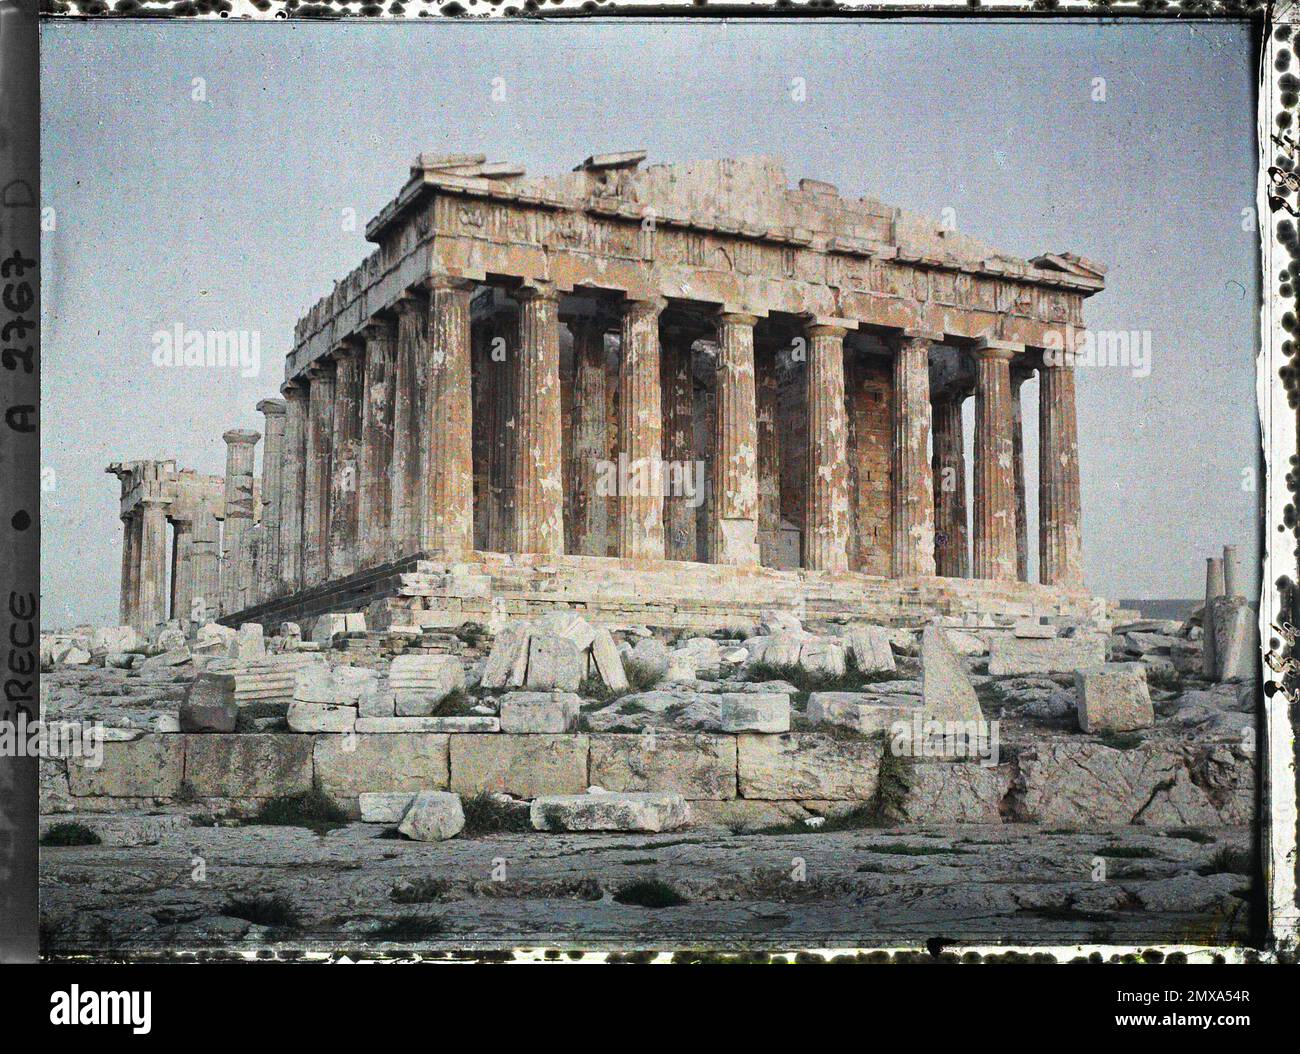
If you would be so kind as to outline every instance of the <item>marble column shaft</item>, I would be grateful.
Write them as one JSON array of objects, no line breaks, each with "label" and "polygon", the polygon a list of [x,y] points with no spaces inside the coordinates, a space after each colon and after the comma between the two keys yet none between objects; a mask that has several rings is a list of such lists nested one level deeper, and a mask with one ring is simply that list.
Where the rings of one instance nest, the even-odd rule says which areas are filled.
[{"label": "marble column shaft", "polygon": [[517,387],[515,403],[516,433],[512,442],[513,472],[512,552],[562,555],[564,546],[562,470],[561,466],[562,432],[560,401],[558,295],[552,286],[524,287],[513,294],[520,304],[519,321]]},{"label": "marble column shaft", "polygon": [[606,556],[608,543],[608,505],[605,496],[597,492],[601,467],[608,461],[605,325],[597,320],[585,319],[572,322],[574,370],[573,427],[570,454],[570,476],[572,491],[570,510],[572,551],[577,555]]},{"label": "marble column shaft", "polygon": [[755,565],[759,563],[758,529],[758,450],[754,342],[755,316],[741,313],[724,313],[719,318],[714,457],[710,550],[712,563],[730,565]]},{"label": "marble column shaft", "polygon": [[666,467],[664,477],[670,484],[664,495],[665,556],[671,560],[694,561],[697,557],[697,506],[704,496],[688,492],[687,488],[695,486],[697,457],[694,427],[694,390],[692,338],[689,332],[675,327],[661,335],[661,396],[663,404],[662,456]]},{"label": "marble column shaft", "polygon": [[1213,602],[1226,594],[1224,563],[1221,558],[1207,558],[1205,598],[1202,617],[1202,674],[1207,679],[1215,679],[1217,675],[1217,651],[1215,641],[1215,628],[1213,614]]},{"label": "marble column shaft", "polygon": [[974,352],[976,368],[975,460],[973,541],[973,577],[981,579],[1015,580],[1016,573],[1015,501],[1011,395],[1009,368],[1014,349],[1004,346],[985,345]]},{"label": "marble column shaft", "polygon": [[[443,557],[455,557],[473,550],[473,420],[470,305],[473,283],[440,277],[430,285],[427,346],[424,363],[424,394],[420,429],[423,441],[423,497],[421,551]],[[557,391],[558,397],[558,341],[555,348]],[[556,434],[556,454],[558,460],[559,438]]]},{"label": "marble column shaft", "polygon": [[201,624],[219,615],[221,595],[220,582],[220,524],[213,510],[205,504],[197,511],[192,530],[192,551],[193,585],[189,611],[185,613],[184,617]]},{"label": "marble column shaft", "polygon": [[1029,375],[1025,370],[1012,370],[1010,374],[1012,417],[1013,479],[1015,491],[1016,558],[1017,580],[1028,581],[1028,532],[1026,480],[1024,462],[1023,425],[1021,390]]},{"label": "marble column shaft", "polygon": [[190,620],[193,600],[194,570],[193,525],[190,521],[176,520],[173,524],[171,618],[186,621]]},{"label": "marble column shaft", "polygon": [[962,412],[963,394],[953,393],[934,403],[933,467],[932,471],[936,511],[936,570],[939,575],[949,577],[969,577],[969,535],[966,499],[966,471]]},{"label": "marble column shaft", "polygon": [[334,419],[335,377],[333,363],[316,363],[309,372],[309,397],[304,469],[303,532],[303,588],[310,588],[326,581],[328,576],[328,549],[330,505],[332,437]]},{"label": "marble column shaft", "polygon": [[245,536],[253,521],[255,447],[261,437],[257,431],[234,429],[222,434],[227,446],[226,469],[224,489],[224,515],[222,539],[222,588],[221,613],[228,615],[244,608],[241,573]]},{"label": "marble column shaft", "polygon": [[934,543],[934,493],[929,451],[931,420],[930,388],[928,363],[931,337],[903,333],[893,361],[891,490],[892,494],[892,573],[894,577],[931,576],[935,574]]},{"label": "marble column shaft", "polygon": [[837,572],[848,570],[847,550],[849,529],[847,439],[843,346],[846,329],[835,325],[811,324],[806,329],[808,363],[807,378],[807,415],[808,484],[805,499],[804,566],[809,569]]},{"label": "marble column shaft", "polygon": [[395,305],[397,317],[397,339],[394,356],[393,419],[393,444],[389,475],[391,558],[396,559],[416,554],[420,543],[419,510],[421,499],[421,456],[417,423],[420,419],[420,394],[421,360],[424,354],[425,319],[420,300],[412,294],[399,298]]},{"label": "marble column shaft", "polygon": [[159,500],[148,498],[140,502],[141,517],[138,627],[147,631],[167,619],[166,599],[167,518],[165,505]]},{"label": "marble column shaft", "polygon": [[393,443],[393,405],[394,383],[393,359],[396,342],[396,326],[389,320],[374,320],[362,330],[365,346],[361,394],[360,482],[358,496],[358,536],[360,567],[372,567],[388,559],[391,504],[389,468]]},{"label": "marble column shaft", "polygon": [[256,589],[258,601],[266,600],[275,594],[277,580],[279,576],[285,458],[286,405],[283,399],[267,399],[259,402],[256,407],[264,416],[264,431],[265,439],[262,456],[262,544],[258,556],[258,571]]},{"label": "marble column shaft", "polygon": [[301,586],[303,542],[303,501],[306,449],[306,420],[308,404],[307,390],[301,382],[285,384],[282,388],[286,406],[283,446],[282,490],[279,553],[279,567],[271,572],[276,575],[275,596],[296,592]]},{"label": "marble column shaft", "polygon": [[121,517],[123,525],[123,553],[121,573],[119,617],[122,625],[137,625],[139,610],[141,519],[139,511],[134,511]]},{"label": "marble column shaft", "polygon": [[488,465],[490,504],[488,512],[488,550],[498,552],[509,551],[513,538],[515,440],[518,432],[518,320],[513,316],[498,312],[489,325],[487,364],[490,390],[493,394],[493,429],[489,436]]},{"label": "marble column shaft", "polygon": [[619,376],[619,481],[617,505],[618,557],[635,560],[663,560],[665,553],[662,490],[662,410],[659,317],[665,302],[656,300],[624,302],[621,344],[622,357]]},{"label": "marble column shaft", "polygon": [[1075,389],[1075,376],[1072,354],[1048,351],[1040,370],[1039,409],[1039,569],[1041,583],[1071,588],[1083,588],[1081,540],[1081,505]]},{"label": "marble column shaft", "polygon": [[330,508],[328,522],[328,557],[327,580],[336,580],[347,576],[356,571],[360,425],[360,363],[356,346],[350,343],[339,348],[335,355],[334,410],[332,428],[332,447],[330,455]]},{"label": "marble column shaft", "polygon": [[779,410],[779,386],[776,368],[776,347],[770,339],[755,341],[756,426],[758,458],[758,529],[761,564],[774,567],[778,556],[781,525],[781,444],[778,432]]}]

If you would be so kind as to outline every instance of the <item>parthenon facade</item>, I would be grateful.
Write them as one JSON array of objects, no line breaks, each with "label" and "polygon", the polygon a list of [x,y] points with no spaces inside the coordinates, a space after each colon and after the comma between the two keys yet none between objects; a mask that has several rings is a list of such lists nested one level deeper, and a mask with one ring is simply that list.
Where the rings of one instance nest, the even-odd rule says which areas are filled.
[{"label": "parthenon facade", "polygon": [[[1083,300],[1104,287],[1104,269],[1069,252],[1018,260],[922,218],[805,178],[792,190],[779,163],[763,158],[642,167],[643,152],[591,157],[566,176],[527,178],[522,168],[473,155],[417,158],[403,189],[365,229],[376,250],[297,323],[280,398],[263,400],[262,475],[254,473],[258,431],[228,430],[225,483],[205,476],[200,512],[165,461],[112,466],[124,483],[123,617],[140,625],[165,618],[166,519],[175,523],[171,617],[188,618],[196,602],[228,621],[266,621],[356,607],[385,612],[391,624],[429,624],[492,610],[524,611],[547,602],[625,618],[659,604],[695,625],[751,604],[905,618],[924,608],[1080,613],[1093,603],[1083,587],[1073,348],[1083,333]],[[1039,380],[1038,583],[1030,583],[1020,388],[1036,372]],[[962,405],[974,397],[973,465],[967,467]]]}]

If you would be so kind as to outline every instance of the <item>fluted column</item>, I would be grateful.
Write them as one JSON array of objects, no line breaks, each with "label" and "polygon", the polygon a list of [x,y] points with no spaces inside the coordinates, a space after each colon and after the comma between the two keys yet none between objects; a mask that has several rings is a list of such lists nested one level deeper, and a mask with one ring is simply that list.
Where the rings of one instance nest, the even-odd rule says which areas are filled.
[{"label": "fluted column", "polygon": [[358,567],[369,567],[384,562],[388,556],[388,534],[391,505],[389,466],[392,452],[393,428],[393,360],[396,341],[396,325],[387,319],[373,319],[362,331],[364,350],[360,396],[360,427],[359,482],[357,504]]},{"label": "fluted column", "polygon": [[509,552],[514,540],[513,527],[515,443],[518,430],[518,324],[516,318],[498,312],[489,325],[487,365],[492,379],[489,386],[493,403],[492,418],[495,424],[489,437],[488,466],[490,502],[487,531],[488,537],[487,548],[492,552]]},{"label": "fluted column", "polygon": [[766,340],[755,338],[756,419],[758,492],[758,533],[761,564],[775,567],[779,552],[781,521],[781,445],[778,431],[779,407],[779,388],[776,367],[776,345],[770,338]]},{"label": "fluted column", "polygon": [[328,524],[328,580],[335,580],[352,574],[357,567],[358,498],[360,465],[360,388],[361,366],[357,344],[348,341],[335,351],[334,407],[330,461],[330,508]]},{"label": "fluted column", "polygon": [[562,474],[561,470],[562,430],[560,402],[558,293],[550,284],[523,287],[512,294],[520,304],[516,409],[516,433],[512,442],[513,476],[512,552],[562,555],[564,544]]},{"label": "fluted column", "polygon": [[936,536],[935,553],[937,574],[948,577],[969,577],[969,536],[966,500],[966,472],[962,412],[964,393],[953,393],[934,403],[933,414],[934,430],[932,471],[936,511]]},{"label": "fluted column", "polygon": [[140,502],[141,514],[140,571],[138,627],[147,630],[165,621],[167,617],[166,600],[166,578],[167,532],[166,507],[159,499],[145,498]]},{"label": "fluted column", "polygon": [[1075,390],[1075,374],[1072,351],[1046,351],[1040,375],[1039,404],[1040,451],[1039,458],[1039,558],[1041,583],[1080,589],[1083,585],[1081,541],[1081,506]]},{"label": "fluted column", "polygon": [[187,520],[173,520],[171,618],[186,621],[190,620],[193,597],[193,523]]},{"label": "fluted column", "polygon": [[713,563],[731,565],[750,565],[759,563],[758,514],[757,416],[753,332],[757,319],[754,315],[726,312],[719,317],[714,450],[714,479],[709,552]]},{"label": "fluted column", "polygon": [[665,304],[661,299],[626,302],[623,310],[619,394],[619,485],[617,501],[618,556],[625,559],[663,559],[665,554],[662,491],[662,407],[660,351],[658,320]]},{"label": "fluted column", "polygon": [[123,553],[121,571],[119,616],[122,625],[137,625],[139,602],[139,573],[141,526],[141,519],[138,512],[133,512],[121,517],[123,525]]},{"label": "fluted column", "polygon": [[221,614],[229,615],[242,609],[244,598],[241,589],[241,561],[244,557],[245,536],[253,522],[255,446],[261,437],[257,431],[234,429],[224,433],[223,438],[227,445],[222,543],[221,588]]},{"label": "fluted column", "polygon": [[686,485],[694,486],[697,457],[694,427],[694,394],[692,334],[683,328],[672,327],[661,334],[662,457],[665,464],[664,478],[671,484],[664,494],[665,556],[671,560],[692,561],[697,559],[696,509],[704,494],[688,493]]},{"label": "fluted column", "polygon": [[891,489],[892,493],[892,572],[894,577],[931,576],[935,574],[934,545],[934,494],[929,452],[931,417],[929,373],[929,348],[935,337],[905,331],[901,336],[893,365]]},{"label": "fluted column", "polygon": [[220,583],[220,524],[213,510],[206,503],[199,507],[194,523],[192,534],[192,550],[193,586],[189,610],[184,617],[200,624],[216,617],[220,611],[221,594]]},{"label": "fluted column", "polygon": [[262,545],[258,557],[258,570],[256,592],[258,601],[269,599],[274,593],[279,572],[283,497],[284,463],[285,459],[286,403],[281,399],[267,399],[259,402],[256,409],[264,415],[265,442],[263,446],[261,499],[262,503]]},{"label": "fluted column", "polygon": [[303,526],[303,588],[309,588],[325,582],[328,576],[328,530],[330,507],[332,434],[334,421],[335,377],[332,363],[316,363],[309,371],[309,397],[304,475]]},{"label": "fluted column", "polygon": [[1010,374],[1012,415],[1013,457],[1013,475],[1015,491],[1015,516],[1017,547],[1017,580],[1028,581],[1028,529],[1026,483],[1023,446],[1023,427],[1021,389],[1029,374],[1025,369],[1013,369]]},{"label": "fluted column", "polygon": [[975,349],[976,380],[973,578],[1012,580],[1016,578],[1016,553],[1013,430],[1009,368],[1011,359],[1021,346],[989,340]]},{"label": "fluted column", "polygon": [[570,451],[570,481],[571,489],[570,514],[571,551],[577,555],[606,556],[608,541],[608,508],[605,496],[598,493],[599,468],[608,460],[605,324],[596,319],[581,319],[569,323],[573,339],[574,374],[572,436]]},{"label": "fluted column", "polygon": [[421,452],[417,424],[421,417],[421,388],[426,328],[426,314],[421,300],[412,292],[396,300],[394,307],[397,318],[397,341],[394,354],[393,419],[393,448],[390,473],[390,519],[391,557],[399,558],[416,554],[420,546]]},{"label": "fluted column", "polygon": [[272,572],[279,577],[275,593],[281,595],[296,592],[301,586],[303,542],[303,500],[306,451],[305,447],[308,398],[305,386],[299,382],[289,382],[282,387],[286,407],[283,446],[283,458],[279,556],[279,569]]},{"label": "fluted column", "polygon": [[844,571],[848,566],[847,550],[849,529],[848,500],[847,429],[843,357],[843,342],[847,329],[838,325],[813,323],[806,328],[808,362],[807,385],[807,408],[808,480],[805,498],[804,566],[811,570]]},{"label": "fluted column", "polygon": [[[473,486],[471,332],[470,304],[473,283],[441,276],[430,282],[427,346],[424,361],[424,393],[420,423],[422,442],[423,499],[421,551],[440,556],[456,556],[473,550]],[[558,363],[558,341],[555,348]],[[556,391],[558,397],[558,364]]]}]

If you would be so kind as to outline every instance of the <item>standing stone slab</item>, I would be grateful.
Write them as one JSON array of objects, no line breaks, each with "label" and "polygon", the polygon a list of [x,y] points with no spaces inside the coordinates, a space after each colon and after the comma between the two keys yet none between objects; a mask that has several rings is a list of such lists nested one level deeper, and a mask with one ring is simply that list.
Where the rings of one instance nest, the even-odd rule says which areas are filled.
[{"label": "standing stone slab", "polygon": [[1075,683],[1079,727],[1084,733],[1122,732],[1151,727],[1155,723],[1145,670],[1140,664],[1112,664],[1076,672]]},{"label": "standing stone slab", "polygon": [[789,733],[780,735],[744,734],[738,737],[738,784],[741,797],[770,800],[869,800],[875,792],[884,746],[882,739],[845,740],[817,733]]},{"label": "standing stone slab", "polygon": [[511,682],[511,675],[522,656],[526,664],[529,636],[527,625],[520,623],[512,622],[499,632],[496,637],[481,678],[481,687],[495,690],[507,687]]},{"label": "standing stone slab", "polygon": [[535,734],[546,733],[562,733],[576,730],[580,712],[581,700],[576,694],[561,692],[511,692],[501,697],[499,717],[501,731],[507,733]]},{"label": "standing stone slab", "polygon": [[1025,639],[1013,637],[1001,637],[991,641],[989,673],[994,676],[1048,673],[1072,673],[1078,670],[1102,665],[1106,659],[1106,636],[1099,634],[1082,634],[1075,637],[1047,639]]},{"label": "standing stone slab", "polygon": [[946,630],[936,626],[927,626],[923,632],[921,645],[922,693],[925,716],[936,720],[969,722],[982,720],[982,713],[977,696],[964,667],[950,646]]},{"label": "standing stone slab", "polygon": [[844,637],[859,672],[866,673],[891,672],[896,669],[889,631],[882,627],[866,625],[851,626]]},{"label": "standing stone slab", "polygon": [[362,793],[445,789],[448,784],[448,734],[409,733],[400,736],[363,734],[314,737],[314,761],[316,778],[324,792],[342,802],[353,802]]},{"label": "standing stone slab", "polygon": [[1220,681],[1239,679],[1246,680],[1257,678],[1262,660],[1259,647],[1258,632],[1254,611],[1242,597],[1224,596],[1215,600],[1211,606],[1213,620],[1215,663],[1215,678]]},{"label": "standing stone slab", "polygon": [[232,733],[235,729],[238,713],[238,707],[235,700],[235,677],[228,674],[203,672],[187,689],[185,698],[179,707],[178,716],[179,727],[185,732]]},{"label": "standing stone slab", "polygon": [[606,628],[596,628],[591,645],[591,656],[597,672],[608,688],[615,693],[627,692],[629,685],[621,658],[611,635]]},{"label": "standing stone slab", "polygon": [[585,673],[585,663],[582,652],[571,638],[554,634],[538,634],[531,637],[529,644],[526,686],[532,690],[573,692],[577,690]]},{"label": "standing stone slab", "polygon": [[466,823],[460,799],[457,795],[440,791],[421,791],[415,795],[397,829],[408,838],[420,841],[440,841],[449,839],[460,833]]},{"label": "standing stone slab", "polygon": [[587,772],[589,742],[586,734],[545,735],[516,735],[502,733],[485,735],[467,734],[452,736],[450,754],[451,790],[462,795],[475,795],[483,792],[502,793],[528,798],[551,794],[582,793],[588,785]]},{"label": "standing stone slab", "polygon": [[289,734],[238,734],[225,736],[185,735],[185,780],[199,797],[267,798],[305,793],[312,788],[312,737]]},{"label": "standing stone slab", "polygon": [[790,698],[787,693],[723,693],[720,698],[720,721],[722,731],[730,733],[749,732],[781,733],[790,731]]},{"label": "standing stone slab", "polygon": [[98,767],[91,767],[93,759],[89,757],[70,757],[67,763],[70,793],[75,796],[142,797],[173,797],[180,791],[184,765],[184,737],[177,735],[147,735],[133,741],[104,742],[102,762]]},{"label": "standing stone slab", "polygon": [[610,791],[627,792],[656,791],[677,793],[688,799],[728,800],[737,797],[737,746],[735,736],[654,731],[643,734],[599,734],[590,737],[590,779],[592,784]]},{"label": "standing stone slab", "polygon": [[539,797],[531,804],[530,817],[534,829],[541,831],[639,831],[656,832],[676,829],[687,823],[690,815],[687,803],[680,795],[657,793],[594,793]]}]

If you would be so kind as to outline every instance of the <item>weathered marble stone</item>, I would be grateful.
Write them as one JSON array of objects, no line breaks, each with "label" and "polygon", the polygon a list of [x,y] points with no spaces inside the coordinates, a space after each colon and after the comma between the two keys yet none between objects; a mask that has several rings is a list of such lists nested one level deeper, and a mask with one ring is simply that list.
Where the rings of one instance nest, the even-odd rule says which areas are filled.
[{"label": "weathered marble stone", "polygon": [[1213,615],[1215,676],[1220,681],[1239,679],[1244,680],[1257,679],[1262,662],[1255,613],[1243,597],[1225,596],[1214,600],[1212,606]]},{"label": "weathered marble stone", "polygon": [[375,793],[363,793],[358,796],[358,803],[361,821],[365,823],[378,823],[395,824],[400,822],[416,796],[414,792],[377,792]]},{"label": "weathered marble stone", "polygon": [[1079,728],[1086,733],[1131,731],[1152,726],[1154,722],[1153,708],[1148,689],[1145,669],[1136,664],[1112,664],[1076,672],[1075,683]]},{"label": "weathered marble stone", "polygon": [[647,637],[638,641],[632,650],[629,662],[653,677],[661,677],[667,673],[671,660],[667,647],[660,641],[652,637]]},{"label": "weathered marble stone", "polygon": [[[173,735],[147,735],[134,741],[103,744],[103,762],[96,768],[91,757],[68,758],[67,767],[70,793],[75,796],[142,797],[173,797],[179,793],[184,771],[184,737]],[[215,740],[226,737],[209,737]]]},{"label": "weathered marble stone", "polygon": [[327,613],[319,616],[314,624],[311,638],[313,642],[328,646],[336,636],[346,635],[347,629],[347,622],[345,613]]},{"label": "weathered marble stone", "polygon": [[225,736],[187,735],[183,737],[185,753],[185,781],[199,797],[265,798],[304,793],[312,788],[312,741],[310,737],[287,734],[238,734]]},{"label": "weathered marble stone", "polygon": [[844,646],[836,641],[821,639],[804,641],[799,653],[798,664],[806,673],[839,677],[845,673],[847,661]]},{"label": "weathered marble stone", "polygon": [[590,740],[590,781],[595,785],[616,792],[651,791],[676,792],[688,799],[730,799],[736,796],[737,746],[734,736],[655,731],[651,733],[591,735]]},{"label": "weathered marble stone", "polygon": [[[191,661],[192,655],[187,647],[182,646],[147,658],[138,666],[142,670],[158,670],[176,667]],[[71,664],[70,660],[65,655],[64,664]],[[87,653],[86,661],[90,660]]]},{"label": "weathered marble stone", "polygon": [[751,732],[782,733],[790,730],[790,699],[788,695],[775,693],[724,693],[720,699],[720,720],[722,731],[730,733]]},{"label": "weathered marble stone", "polygon": [[464,795],[473,795],[483,792],[499,792],[527,798],[548,794],[581,793],[587,786],[588,736],[581,734],[545,735],[515,735],[501,733],[493,735],[458,735],[450,737],[451,790]]},{"label": "weathered marble stone", "polygon": [[977,696],[964,667],[948,644],[948,631],[936,626],[926,626],[922,637],[921,652],[923,705],[927,717],[943,721],[978,721],[983,717]]},{"label": "weathered marble stone", "polygon": [[204,672],[187,688],[185,698],[178,710],[179,729],[184,732],[195,732],[229,733],[234,731],[238,715],[238,709],[235,699],[235,677],[225,674]]},{"label": "weathered marble stone", "polygon": [[591,657],[596,672],[608,688],[615,693],[626,692],[629,686],[621,657],[608,630],[601,627],[594,631],[591,647]]},{"label": "weathered marble stone", "polygon": [[880,739],[837,739],[815,733],[788,733],[783,735],[743,734],[738,737],[738,774],[740,795],[747,798],[764,799],[870,800],[875,791],[884,745]]},{"label": "weathered marble stone", "polygon": [[577,727],[582,700],[575,694],[563,692],[511,692],[501,697],[499,714],[501,731],[508,733],[561,733],[574,731]]},{"label": "weathered marble stone", "polygon": [[850,626],[844,638],[858,670],[863,673],[893,672],[896,668],[888,630],[881,627],[866,625]]},{"label": "weathered marble stone", "polygon": [[1012,629],[1013,636],[1023,639],[1050,639],[1057,637],[1057,628],[1052,625],[1040,622],[1037,618],[1017,620]]},{"label": "weathered marble stone", "polygon": [[923,761],[911,765],[907,775],[908,789],[902,805],[902,821],[933,826],[956,824],[999,824],[1004,821],[1001,812],[1002,804],[1011,789],[1014,771],[1011,765],[984,766],[975,761]]},{"label": "weathered marble stone", "polygon": [[393,660],[388,673],[388,686],[394,697],[394,712],[396,716],[429,716],[452,693],[463,689],[465,684],[464,669],[459,659],[453,656],[401,656]]},{"label": "weathered marble stone", "polygon": [[227,656],[230,646],[238,632],[233,628],[224,626],[214,622],[209,622],[200,627],[196,632],[194,641],[192,645],[192,650],[195,654],[218,655]]},{"label": "weathered marble stone", "polygon": [[642,831],[655,832],[677,829],[689,820],[689,807],[681,795],[658,793],[593,793],[583,794],[539,796],[532,803],[530,816],[534,829],[541,831]]},{"label": "weathered marble stone", "polygon": [[257,623],[244,623],[239,628],[235,637],[230,644],[228,655],[232,659],[243,662],[255,661],[265,656],[266,652],[263,630],[261,625]]},{"label": "weathered marble stone", "polygon": [[293,701],[321,705],[335,705],[356,707],[362,695],[378,682],[378,672],[358,667],[332,666],[320,662],[304,664],[297,668],[293,693]]},{"label": "weathered marble stone", "polygon": [[806,714],[808,721],[816,725],[838,726],[867,735],[889,732],[896,721],[910,721],[913,713],[922,705],[919,696],[881,696],[869,693],[841,692],[814,692],[809,697]]},{"label": "weathered marble stone", "polygon": [[89,651],[93,656],[111,653],[143,653],[148,646],[148,640],[135,628],[128,625],[98,628],[92,633]]},{"label": "weathered marble stone", "polygon": [[442,841],[454,837],[465,827],[465,819],[459,795],[440,791],[420,791],[414,797],[397,829],[408,838],[420,841]]},{"label": "weathered marble stone", "polygon": [[990,650],[989,673],[994,676],[1063,672],[1071,673],[1079,669],[1102,665],[1106,658],[1106,638],[1099,634],[1084,634],[1076,636],[1043,640],[1021,639],[1010,637],[1001,637],[992,642]]},{"label": "weathered marble stone", "polygon": [[521,662],[526,671],[529,636],[527,625],[519,622],[510,622],[497,635],[482,675],[481,684],[484,689],[498,690],[510,686],[512,673]]},{"label": "weathered marble stone", "polygon": [[357,710],[354,706],[308,703],[295,700],[289,705],[286,718],[290,730],[302,733],[341,733],[353,731],[357,721]]},{"label": "weathered marble stone", "polygon": [[351,736],[320,736],[313,739],[313,755],[316,777],[323,791],[343,804],[354,803],[360,793],[371,792],[414,791],[447,787],[449,778],[448,747],[449,736],[443,734],[412,733],[400,736],[356,734]]},{"label": "weathered marble stone", "polygon": [[420,732],[451,733],[492,733],[500,731],[500,724],[497,717],[484,715],[467,715],[463,716],[412,716],[368,718],[358,717],[354,728],[357,733],[390,734]]},{"label": "weathered marble stone", "polygon": [[534,691],[549,691],[576,692],[585,674],[585,663],[582,652],[571,638],[554,634],[534,634],[529,640],[526,687]]}]

